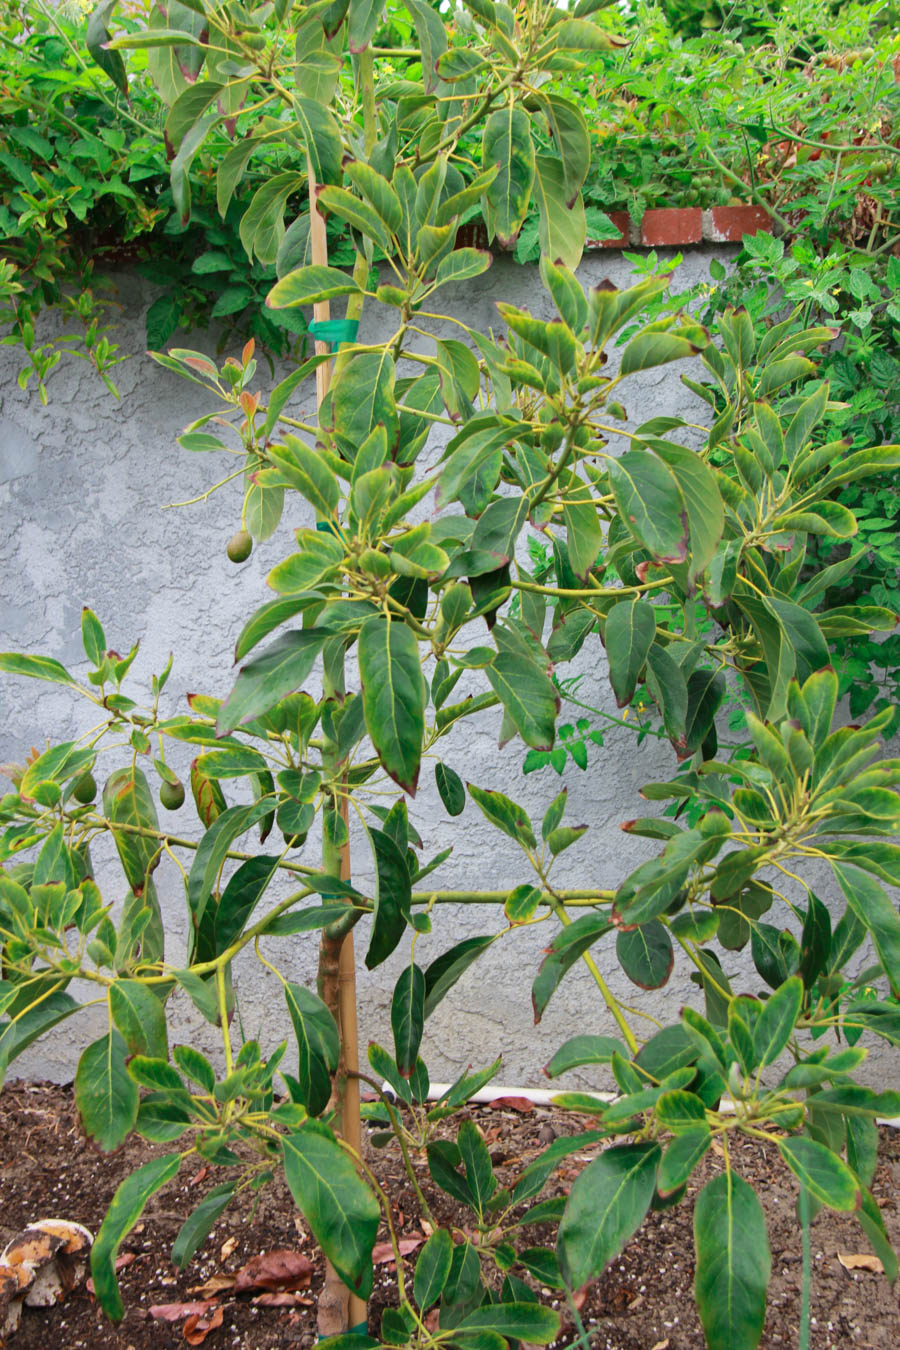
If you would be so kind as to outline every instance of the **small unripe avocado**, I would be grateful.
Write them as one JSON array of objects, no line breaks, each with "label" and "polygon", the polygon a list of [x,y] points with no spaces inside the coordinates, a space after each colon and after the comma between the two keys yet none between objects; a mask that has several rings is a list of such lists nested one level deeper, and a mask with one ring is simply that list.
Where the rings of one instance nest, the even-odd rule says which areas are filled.
[{"label": "small unripe avocado", "polygon": [[247,560],[251,554],[253,543],[252,537],[248,531],[240,530],[233,535],[227,544],[227,556],[233,563],[241,563]]},{"label": "small unripe avocado", "polygon": [[159,798],[162,805],[166,810],[175,811],[181,807],[185,799],[185,788],[179,779],[174,782],[163,781],[160,788]]},{"label": "small unripe avocado", "polygon": [[92,774],[87,772],[80,777],[75,783],[72,794],[75,800],[81,804],[89,804],[95,799],[97,792],[97,784]]}]

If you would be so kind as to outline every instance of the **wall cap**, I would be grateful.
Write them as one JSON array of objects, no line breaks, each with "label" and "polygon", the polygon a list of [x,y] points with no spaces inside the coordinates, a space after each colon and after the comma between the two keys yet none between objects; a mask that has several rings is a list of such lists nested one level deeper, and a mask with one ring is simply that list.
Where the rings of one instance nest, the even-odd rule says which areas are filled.
[{"label": "wall cap", "polygon": [[[724,245],[740,243],[745,236],[764,231],[774,232],[774,221],[764,208],[750,203],[731,206],[670,208],[654,208],[646,210],[638,223],[625,211],[609,212],[608,217],[619,233],[615,237],[601,239],[588,237],[585,242],[585,251],[647,247],[676,247],[701,244]],[[512,252],[515,246],[503,249],[495,243],[489,246],[486,228],[482,221],[474,221],[460,227],[457,244],[482,248],[492,247],[495,252]]]}]

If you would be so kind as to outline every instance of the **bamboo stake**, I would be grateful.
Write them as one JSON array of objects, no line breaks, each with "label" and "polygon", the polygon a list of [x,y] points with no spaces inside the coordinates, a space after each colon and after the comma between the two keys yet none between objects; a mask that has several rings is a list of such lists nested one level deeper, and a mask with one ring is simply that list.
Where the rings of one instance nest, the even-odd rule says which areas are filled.
[{"label": "bamboo stake", "polygon": [[[361,1156],[362,1140],[360,1105],[359,1049],[354,939],[352,930],[345,937],[341,947],[339,963],[339,1022],[343,1056],[344,1079],[341,1109],[341,1131],[346,1142]],[[353,1329],[367,1322],[367,1306],[365,1301],[351,1292],[349,1299],[349,1328]],[[346,881],[350,878],[349,842],[342,847],[340,877]],[[344,823],[348,824],[348,803],[346,797],[342,797],[340,811]]]},{"label": "bamboo stake", "polygon": [[[328,262],[327,237],[324,217],[318,212],[315,176],[311,160],[307,158],[310,213],[310,238],[313,264],[327,266]],[[327,393],[330,385],[333,361],[329,360],[321,364],[316,371],[317,410]],[[330,302],[324,299],[313,306],[314,318],[316,322],[328,320],[330,316]],[[315,346],[316,355],[328,355],[331,344],[316,339]]]},{"label": "bamboo stake", "polygon": [[[353,936],[351,931],[343,940],[339,954],[337,1018],[341,1043],[340,1130],[342,1137],[358,1154],[361,1150],[361,1126],[358,1070],[359,1061],[355,958]],[[347,1288],[327,1262],[323,1304],[320,1311],[320,1334],[334,1334],[333,1318],[337,1316],[342,1324],[340,1330],[351,1330],[367,1322],[367,1304]],[[313,264],[328,266],[328,255],[325,222],[317,207],[315,175],[311,161],[307,158],[310,211],[310,237]],[[316,371],[317,411],[329,389],[332,373],[333,361],[322,362]],[[351,875],[349,844],[345,842],[340,851],[340,877],[348,881]],[[314,321],[330,319],[330,304],[327,300],[314,304]],[[339,812],[346,826],[348,822],[348,806],[346,796],[342,794]],[[328,354],[331,345],[316,339],[316,354]],[[323,1315],[328,1321],[328,1326],[321,1325]]]}]

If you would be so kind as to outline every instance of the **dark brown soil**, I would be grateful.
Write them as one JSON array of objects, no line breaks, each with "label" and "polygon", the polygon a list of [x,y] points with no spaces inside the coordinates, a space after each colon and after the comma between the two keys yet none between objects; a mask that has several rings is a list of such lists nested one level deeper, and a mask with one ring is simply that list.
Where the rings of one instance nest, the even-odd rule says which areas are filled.
[{"label": "dark brown soil", "polygon": [[[163,1350],[186,1347],[183,1320],[170,1323],[149,1316],[150,1306],[199,1299],[197,1291],[210,1277],[235,1272],[254,1256],[280,1247],[301,1251],[315,1263],[310,1287],[295,1294],[293,1306],[266,1306],[226,1291],[219,1299],[224,1321],[203,1342],[211,1350],[267,1350],[315,1344],[315,1296],[321,1281],[321,1261],[283,1182],[277,1179],[262,1194],[228,1210],[183,1274],[168,1259],[172,1241],[185,1216],[221,1175],[188,1166],[153,1202],[122,1248],[135,1258],[119,1272],[126,1311],[122,1324],[110,1326],[85,1287],[52,1309],[26,1309],[9,1350]],[[76,1220],[96,1231],[117,1183],[155,1152],[137,1140],[106,1156],[85,1139],[76,1120],[70,1087],[16,1081],[0,1092],[0,1247],[27,1223],[46,1216]],[[581,1311],[596,1350],[703,1350],[703,1338],[693,1306],[692,1208],[689,1197],[678,1208],[649,1215],[635,1240],[588,1291]],[[900,1343],[900,1284],[893,1290],[883,1275],[844,1269],[837,1256],[867,1252],[867,1241],[853,1218],[822,1211],[812,1229],[814,1323],[810,1350],[895,1350]],[[796,1346],[799,1315],[800,1253],[793,1190],[772,1148],[742,1139],[731,1150],[737,1170],[761,1193],[774,1261],[762,1350]],[[578,1119],[540,1107],[524,1113],[499,1105],[472,1110],[498,1165],[510,1167],[510,1177],[543,1149],[550,1127],[566,1135],[578,1131]],[[422,1237],[415,1200],[394,1147],[370,1151],[370,1162],[392,1199],[401,1236]],[[900,1212],[896,1198],[900,1176],[900,1134],[883,1129],[880,1162],[873,1188],[895,1247],[900,1246]],[[389,1264],[377,1266],[369,1326],[376,1335],[382,1306],[390,1301],[393,1278]],[[565,1190],[592,1154],[586,1149],[560,1167],[554,1184]],[[433,1201],[437,1219],[453,1220],[453,1202],[441,1193]],[[692,1181],[692,1193],[721,1162],[712,1154]],[[563,1303],[564,1329],[558,1345],[571,1345],[574,1335]],[[421,1181],[431,1203],[434,1191],[423,1165]]]}]

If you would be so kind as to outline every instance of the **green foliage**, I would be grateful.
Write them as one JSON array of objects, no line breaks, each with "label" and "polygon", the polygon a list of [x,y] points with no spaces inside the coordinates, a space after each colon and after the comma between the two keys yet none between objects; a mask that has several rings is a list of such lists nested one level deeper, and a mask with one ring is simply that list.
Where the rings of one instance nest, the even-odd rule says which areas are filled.
[{"label": "green foliage", "polygon": [[[158,363],[204,389],[212,406],[181,435],[184,449],[238,456],[245,474],[244,521],[251,538],[270,537],[287,501],[318,520],[267,578],[278,597],[248,615],[236,648],[241,667],[226,698],[192,694],[186,714],[162,709],[168,666],[142,703],[124,690],[136,649],[120,658],[90,610],[83,615],[84,668],[73,673],[48,656],[2,653],[5,674],[57,683],[93,704],[99,727],[8,767],[14,790],[0,801],[0,1071],[48,1028],[77,1012],[75,977],[91,982],[110,1013],[108,1030],[82,1051],[75,1094],[85,1129],[106,1149],[134,1130],[235,1171],[188,1218],[172,1254],[186,1263],[238,1187],[263,1185],[278,1166],[339,1280],[366,1298],[379,1219],[392,1208],[333,1125],[348,1080],[337,997],[343,936],[365,920],[369,969],[404,955],[391,1000],[392,1051],[370,1045],[375,1118],[409,1149],[425,1150],[433,1181],[466,1210],[464,1243],[436,1224],[381,1331],[386,1345],[550,1343],[560,1324],[524,1277],[571,1292],[613,1261],[652,1205],[674,1203],[715,1142],[725,1162],[695,1202],[696,1300],[710,1350],[759,1343],[771,1262],[760,1203],[729,1161],[730,1131],[771,1138],[801,1197],[855,1212],[889,1274],[897,1271],[871,1191],[875,1118],[900,1114],[900,1095],[856,1083],[864,1033],[900,1044],[900,921],[887,887],[900,885],[900,761],[878,756],[894,710],[834,727],[842,681],[829,660],[835,639],[891,633],[897,618],[888,604],[843,602],[832,592],[855,568],[860,524],[850,491],[900,470],[900,446],[859,437],[816,360],[837,333],[785,291],[778,323],[761,306],[711,302],[705,325],[666,299],[667,278],[652,260],[628,290],[584,289],[574,273],[585,235],[581,185],[591,170],[580,110],[553,88],[622,45],[589,3],[568,17],[538,5],[517,26],[509,9],[478,0],[454,29],[418,1],[391,22],[420,59],[375,76],[381,8],[362,0],[315,13],[207,7],[201,2],[119,28],[110,5],[97,10],[89,40],[113,84],[130,77],[117,52],[138,51],[168,110],[173,205],[180,222],[199,207],[189,165],[237,117],[241,135],[216,168],[216,195],[227,218],[255,152],[261,172],[238,229],[247,257],[277,270],[266,304],[274,314],[341,300],[341,347],[314,427],[291,416],[291,401],[324,358],[307,360],[268,395],[254,394],[255,344],[220,365],[201,352],[173,347]],[[466,1072],[434,1102],[423,1054],[431,1012],[476,959],[520,927],[555,923],[531,991],[537,1019],[576,963],[588,968],[616,1034],[570,1035],[546,1073],[604,1064],[619,1090],[613,1101],[563,1091],[558,1104],[593,1116],[594,1130],[555,1142],[505,1187],[472,1120],[446,1123],[499,1069]],[[673,746],[675,775],[642,793],[677,810],[625,823],[658,849],[608,889],[559,887],[556,859],[586,837],[559,793],[536,822],[497,784],[463,784],[449,739],[476,712],[559,769],[602,737],[589,718],[559,725],[562,692],[577,705],[577,685],[558,673],[580,650],[606,663],[621,716]],[[479,204],[501,238],[521,229],[535,188],[542,279],[559,317],[547,321],[503,302],[496,334],[459,326],[449,339],[431,299],[447,281],[478,277],[489,260],[459,238],[464,217]],[[500,892],[459,892],[433,884],[451,849],[426,860],[409,806],[428,755],[449,817],[483,818],[521,852],[525,879]],[[710,415],[697,449],[683,445],[675,416],[629,426],[618,385],[647,369],[685,358]],[[251,944],[282,983],[297,1051],[238,1038],[232,963]],[[176,1173],[182,1152],[146,1165],[118,1189],[93,1251],[94,1286],[108,1315],[122,1316],[114,1256],[148,1199]],[[642,1041],[603,974],[617,964],[638,988],[664,988],[679,960],[703,999]],[[201,834],[195,844],[161,831],[149,777],[174,785],[162,748],[171,740],[198,747],[190,778]],[[153,874],[163,852],[186,848],[187,965],[167,954]],[[420,966],[415,943],[460,901],[494,905],[499,922]],[[285,224],[312,167],[321,208],[342,223],[352,256],[307,257],[308,220]],[[168,999],[178,987],[222,1038],[217,1066],[192,1046],[168,1047]],[[129,894],[115,915],[92,877],[89,844],[111,834]],[[317,994],[280,973],[281,945],[320,931]],[[558,1162],[589,1140],[611,1141],[562,1199],[538,1199]],[[810,860],[830,865],[847,909],[836,919],[802,879]],[[747,949],[768,994],[736,993],[719,954]],[[373,881],[366,894],[349,879],[342,854],[352,835],[371,847]],[[385,343],[356,343],[361,309],[383,305],[397,325]],[[747,744],[720,748],[718,727],[732,680]],[[520,1229],[539,1217],[559,1225],[556,1246],[529,1247]],[[439,464],[420,458],[433,423],[453,430]],[[875,961],[854,980],[846,967],[867,938]],[[80,787],[96,769],[105,785],[100,803]],[[356,1335],[330,1343],[360,1349],[380,1342]],[[421,1315],[438,1305],[440,1331],[429,1332]],[[608,373],[611,346],[623,348],[618,374]],[[285,844],[260,851],[275,824]],[[823,567],[821,549],[849,550]]]},{"label": "green foliage", "polygon": [[[754,201],[780,213],[794,208],[827,237],[836,225],[859,241],[869,232],[873,213],[896,230],[897,156],[889,135],[897,8],[892,3],[821,6],[806,0],[705,7],[636,5],[617,17],[629,41],[618,43],[605,19],[577,18],[558,25],[559,56],[545,58],[553,80],[535,87],[523,104],[530,125],[507,181],[473,179],[487,123],[468,126],[464,111],[489,72],[484,58],[465,48],[465,37],[488,12],[463,10],[452,41],[423,5],[388,7],[386,34],[396,47],[378,95],[398,106],[402,126],[419,126],[422,110],[404,105],[404,81],[420,77],[409,42],[426,41],[426,92],[440,97],[439,123],[426,136],[424,155],[443,137],[460,136],[457,206],[462,221],[480,215],[493,227],[500,206],[520,261],[535,261],[541,252],[573,264],[584,240],[616,237],[608,212],[626,210],[637,220],[646,208]],[[109,385],[118,350],[102,320],[107,299],[95,263],[133,257],[162,290],[147,312],[148,347],[158,349],[181,329],[221,325],[223,344],[235,328],[277,354],[296,350],[307,332],[303,315],[259,305],[273,280],[309,258],[308,222],[290,143],[282,139],[275,114],[259,130],[247,112],[247,75],[230,87],[221,63],[238,58],[239,23],[204,65],[197,13],[189,46],[154,49],[127,19],[124,50],[104,45],[116,25],[115,6],[105,3],[80,24],[72,7],[51,11],[32,0],[3,10],[7,75],[2,108],[12,125],[0,165],[0,227],[10,265],[1,282],[10,339],[26,351],[22,380],[35,379],[40,388],[69,345],[34,338],[39,311],[55,304],[85,332],[75,350],[92,362]],[[335,88],[351,98],[352,83],[309,24],[297,51],[289,18],[276,10],[246,14],[248,51],[273,61],[283,89],[297,92],[308,119]],[[327,223],[332,263],[353,262],[348,220],[334,214]],[[390,133],[379,144],[376,171],[382,174],[396,148]],[[509,39],[502,26],[489,60],[502,59]],[[702,29],[681,22],[689,11],[704,14]],[[332,126],[326,138],[333,161],[338,138]],[[501,125],[491,122],[488,160]],[[527,214],[509,206],[518,191]],[[169,111],[160,114],[154,79]],[[157,132],[164,121],[169,158]]]},{"label": "green foliage", "polygon": [[[898,164],[890,130],[891,60],[896,48],[897,5],[890,3],[825,5],[809,0],[785,0],[777,5],[749,0],[738,6],[679,0],[662,5],[632,4],[627,28],[633,44],[621,53],[603,58],[601,69],[570,83],[594,134],[592,164],[585,187],[586,198],[609,210],[628,210],[636,220],[648,208],[672,206],[711,207],[755,201],[780,213],[795,207],[809,211],[818,225],[832,211],[845,221],[854,215],[864,192],[893,212]],[[701,28],[678,21],[688,11],[721,21]]]},{"label": "green foliage", "polygon": [[177,1174],[180,1157],[176,1154],[159,1157],[145,1164],[123,1181],[118,1188],[91,1251],[91,1271],[96,1293],[108,1315],[114,1321],[122,1320],[124,1310],[115,1273],[115,1260],[121,1243],[138,1220],[150,1198]]},{"label": "green foliage", "polygon": [[345,1281],[365,1298],[371,1292],[372,1274],[371,1252],[375,1241],[380,1215],[378,1202],[358,1175],[352,1161],[341,1149],[333,1134],[325,1126],[309,1124],[306,1129],[285,1137],[283,1144],[285,1175],[294,1197],[328,1258]]},{"label": "green foliage", "polygon": [[751,1350],[759,1343],[765,1314],[766,1291],[771,1271],[771,1259],[762,1206],[752,1187],[738,1175],[730,1171],[716,1177],[705,1186],[695,1206],[694,1221],[696,1252],[695,1295],[707,1342],[710,1347],[730,1345]]},{"label": "green foliage", "polygon": [[[114,289],[103,273],[125,261],[135,262],[163,292],[152,302],[147,317],[147,346],[162,347],[177,330],[223,321],[225,335],[236,325],[275,352],[286,353],[306,331],[297,315],[270,315],[261,304],[275,276],[274,257],[248,268],[237,228],[253,200],[253,179],[235,203],[230,221],[219,218],[206,166],[225,153],[229,140],[213,135],[203,147],[208,160],[195,161],[186,172],[194,203],[193,223],[185,229],[176,212],[177,181],[171,182],[158,101],[145,59],[125,65],[121,53],[105,50],[114,5],[99,5],[88,23],[73,7],[47,8],[36,2],[23,5],[5,3],[0,10],[5,77],[0,106],[5,128],[0,143],[0,320],[8,330],[2,341],[21,347],[27,360],[18,378],[24,388],[33,378],[46,402],[48,376],[67,352],[88,360],[114,394],[112,370],[122,359],[114,336]],[[58,307],[66,324],[77,330],[58,340],[44,341],[35,333],[41,312]]]},{"label": "green foliage", "polygon": [[[813,464],[824,469],[834,456],[877,442],[896,442],[900,433],[896,375],[900,367],[900,266],[889,251],[864,251],[828,237],[836,222],[831,214],[820,226],[808,220],[802,237],[787,248],[782,240],[763,234],[746,238],[734,275],[722,283],[710,305],[719,308],[740,296],[759,335],[778,332],[785,341],[807,324],[827,326],[840,318],[841,338],[827,345],[819,368],[834,400],[813,435],[820,456]],[[858,526],[851,543],[826,532],[810,539],[811,561],[820,566],[819,590],[838,608],[875,606],[900,613],[896,517],[898,480],[896,467],[887,466],[875,476],[836,485],[833,512],[843,507],[852,512]],[[859,633],[849,619],[828,636],[834,662],[853,717],[896,705],[900,682],[900,654],[896,634],[872,640]]]}]

